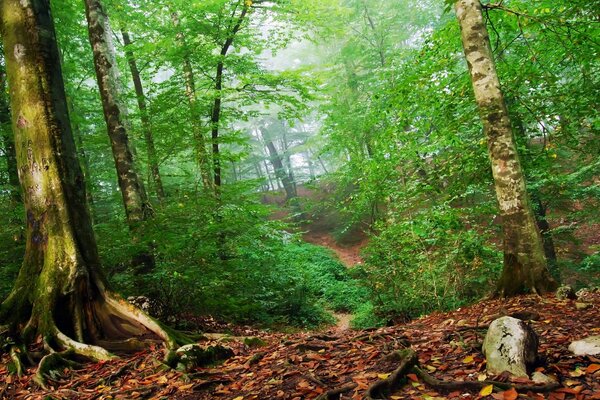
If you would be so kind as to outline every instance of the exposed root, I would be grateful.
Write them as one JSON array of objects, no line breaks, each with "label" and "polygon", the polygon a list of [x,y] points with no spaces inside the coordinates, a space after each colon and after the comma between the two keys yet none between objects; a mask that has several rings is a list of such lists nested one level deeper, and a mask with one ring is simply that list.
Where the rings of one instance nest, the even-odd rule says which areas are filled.
[{"label": "exposed root", "polygon": [[560,383],[551,383],[543,385],[533,385],[515,384],[490,380],[478,381],[463,381],[449,382],[440,380],[435,378],[424,371],[417,366],[413,367],[413,369],[416,374],[429,386],[437,390],[442,392],[458,390],[479,391],[485,387],[491,385],[501,390],[508,390],[512,388],[516,390],[525,392],[530,391],[536,393],[543,393],[550,392],[561,387]]},{"label": "exposed root", "polygon": [[464,391],[479,391],[485,387],[491,385],[500,390],[507,390],[513,388],[518,391],[540,393],[550,392],[562,386],[557,383],[553,383],[542,385],[531,385],[515,384],[490,380],[480,381],[456,381],[450,382],[437,379],[421,369],[418,365],[418,359],[415,351],[411,349],[406,349],[392,353],[390,358],[398,359],[400,364],[396,370],[386,379],[378,381],[370,386],[365,396],[365,400],[371,400],[386,399],[395,391],[401,388],[403,379],[409,371],[413,371],[425,384],[434,389],[441,392],[447,392],[459,390]]},{"label": "exposed root", "polygon": [[47,389],[47,385],[48,379],[55,379],[60,375],[60,371],[64,368],[77,368],[81,366],[81,364],[69,358],[77,354],[73,351],[66,351],[61,353],[51,353],[43,357],[39,364],[38,368],[33,380],[44,389]]},{"label": "exposed root", "polygon": [[15,371],[18,377],[22,377],[24,369],[24,365],[23,358],[27,355],[22,346],[11,346],[9,354],[13,363],[15,367]]},{"label": "exposed root", "polygon": [[356,383],[349,383],[338,388],[330,390],[322,394],[315,399],[316,400],[339,400],[340,396],[344,393],[348,392],[354,389],[358,386]]},{"label": "exposed root", "polygon": [[113,355],[104,348],[103,347],[91,345],[78,342],[65,335],[57,329],[56,332],[56,339],[58,343],[65,349],[69,349],[86,358],[96,361],[109,360],[116,357]]},{"label": "exposed root", "polygon": [[385,399],[400,387],[400,383],[408,372],[418,361],[417,356],[415,351],[410,349],[404,349],[393,353],[395,358],[400,359],[400,364],[396,370],[387,378],[376,382],[369,387],[365,396],[365,400]]}]

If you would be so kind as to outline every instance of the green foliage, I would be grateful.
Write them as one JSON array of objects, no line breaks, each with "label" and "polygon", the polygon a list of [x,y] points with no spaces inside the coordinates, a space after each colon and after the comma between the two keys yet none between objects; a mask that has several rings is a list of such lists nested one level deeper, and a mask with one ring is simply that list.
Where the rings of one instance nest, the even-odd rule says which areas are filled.
[{"label": "green foliage", "polygon": [[367,256],[365,264],[360,271],[371,292],[374,314],[391,321],[401,318],[409,319],[434,310],[451,309],[482,297],[494,288],[493,283],[501,267],[500,253],[487,245],[485,236],[474,230],[469,230],[460,217],[459,210],[445,206],[441,206],[402,216],[393,223],[379,223],[379,235],[374,237],[365,251]]},{"label": "green foliage", "polygon": [[[333,322],[326,309],[352,311],[365,300],[367,293],[349,275],[345,267],[335,259],[331,252],[320,247],[304,244],[287,231],[292,229],[277,221],[265,222],[270,211],[266,206],[261,205],[252,197],[237,191],[223,194],[225,200],[235,197],[235,203],[225,203],[220,207],[219,220],[206,210],[214,206],[212,197],[181,196],[179,201],[158,209],[155,217],[145,228],[143,243],[150,243],[157,260],[155,269],[140,276],[136,274],[136,269],[128,264],[133,257],[145,249],[135,244],[124,245],[127,233],[116,230],[109,223],[97,226],[101,253],[113,284],[125,295],[146,295],[159,301],[165,315],[176,315],[182,312],[192,312],[202,315],[210,314],[230,321],[271,325],[314,326]],[[219,245],[224,245],[227,254],[224,260],[218,257]]]}]

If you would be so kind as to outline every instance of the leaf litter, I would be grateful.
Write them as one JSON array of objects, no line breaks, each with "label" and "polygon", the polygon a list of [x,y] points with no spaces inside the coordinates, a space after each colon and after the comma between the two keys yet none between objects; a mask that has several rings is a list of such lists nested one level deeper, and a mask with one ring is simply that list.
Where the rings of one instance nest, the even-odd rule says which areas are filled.
[{"label": "leaf litter", "polygon": [[[386,355],[408,347],[416,351],[421,368],[436,378],[449,382],[497,380],[521,384],[534,384],[527,379],[504,376],[488,376],[485,371],[485,358],[480,352],[487,325],[501,315],[515,315],[533,319],[528,322],[540,337],[539,353],[542,361],[536,370],[558,381],[561,387],[549,393],[518,392],[514,388],[502,391],[488,384],[478,392],[458,391],[440,393],[430,388],[415,374],[407,374],[404,384],[387,398],[395,400],[482,399],[512,400],[523,399],[551,399],[600,400],[600,356],[574,356],[567,348],[571,341],[600,334],[600,293],[596,293],[586,301],[592,306],[580,311],[572,300],[558,300],[552,296],[523,296],[500,300],[487,300],[447,313],[437,312],[405,324],[370,330],[341,330],[333,328],[328,331],[285,334],[236,327],[238,336],[209,335],[201,342],[207,345],[220,344],[230,346],[236,355],[218,366],[197,369],[187,373],[165,368],[161,361],[164,354],[159,347],[111,361],[85,364],[82,370],[65,370],[53,379],[47,391],[33,383],[35,368],[30,368],[21,379],[9,373],[9,356],[3,353],[0,366],[0,399],[17,399],[34,400],[57,399],[95,400],[146,399],[205,400],[212,399],[240,400],[269,399],[298,400],[323,398],[337,390],[334,399],[363,400],[370,386],[391,376],[398,364]],[[242,337],[250,335],[260,338],[266,345],[262,347],[246,345]],[[223,327],[214,325],[215,331]]]}]

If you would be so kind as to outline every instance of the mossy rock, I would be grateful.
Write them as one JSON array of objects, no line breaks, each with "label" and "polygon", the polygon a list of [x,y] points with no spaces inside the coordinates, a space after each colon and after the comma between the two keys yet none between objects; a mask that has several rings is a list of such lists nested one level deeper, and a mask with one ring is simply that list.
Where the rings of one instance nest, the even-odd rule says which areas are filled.
[{"label": "mossy rock", "polygon": [[249,347],[252,348],[257,348],[264,347],[268,345],[268,343],[260,338],[256,337],[248,337],[244,339],[244,344]]},{"label": "mossy rock", "polygon": [[219,345],[206,347],[196,344],[189,344],[179,348],[176,352],[178,358],[177,369],[185,371],[189,371],[196,368],[214,365],[234,356],[234,353],[232,349]]}]

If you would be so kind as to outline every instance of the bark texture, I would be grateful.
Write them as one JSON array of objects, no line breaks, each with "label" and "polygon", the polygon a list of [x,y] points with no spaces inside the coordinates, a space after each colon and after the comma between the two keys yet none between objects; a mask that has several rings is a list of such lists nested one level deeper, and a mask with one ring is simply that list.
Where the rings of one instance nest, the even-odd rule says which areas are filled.
[{"label": "bark texture", "polygon": [[479,0],[458,0],[454,6],[461,30],[463,47],[469,70],[476,100],[484,127],[492,169],[496,194],[502,218],[504,235],[504,268],[497,287],[497,295],[507,296],[530,292],[543,293],[554,290],[557,284],[549,275],[541,238],[527,193],[525,181],[512,131],[511,123],[498,78],[490,46],[488,34]]},{"label": "bark texture", "polygon": [[14,139],[11,130],[11,116],[7,97],[6,96],[6,70],[4,65],[0,64],[0,137],[5,155],[8,175],[8,181],[10,189],[10,196],[13,202],[20,202],[21,198],[16,158],[16,153]]},{"label": "bark texture", "polygon": [[89,38],[93,53],[95,68],[106,122],[121,191],[128,221],[132,228],[152,215],[152,209],[148,202],[143,183],[136,170],[134,163],[133,151],[128,132],[125,109],[121,101],[121,93],[118,70],[107,16],[100,0],[85,0],[86,16],[88,24]]},{"label": "bark texture", "polygon": [[26,215],[27,231],[25,258],[12,291],[0,307],[0,333],[9,332],[22,348],[11,352],[19,370],[25,360],[33,361],[33,353],[28,353],[27,346],[41,336],[48,356],[39,363],[48,365],[58,357],[80,355],[99,360],[113,357],[109,350],[138,349],[150,340],[164,341],[169,349],[176,346],[175,340],[153,320],[109,291],[101,272],[97,249],[86,201],[86,187],[78,160],[70,124],[55,33],[48,0],[3,0],[0,4],[0,14],[8,76],[17,159]]},{"label": "bark texture", "polygon": [[146,147],[149,167],[155,187],[157,196],[161,201],[165,198],[164,190],[160,173],[157,155],[150,120],[147,109],[146,100],[140,75],[136,60],[133,51],[130,46],[131,40],[128,32],[122,30],[123,41],[126,48],[126,55],[130,69],[135,90],[140,116]]}]

